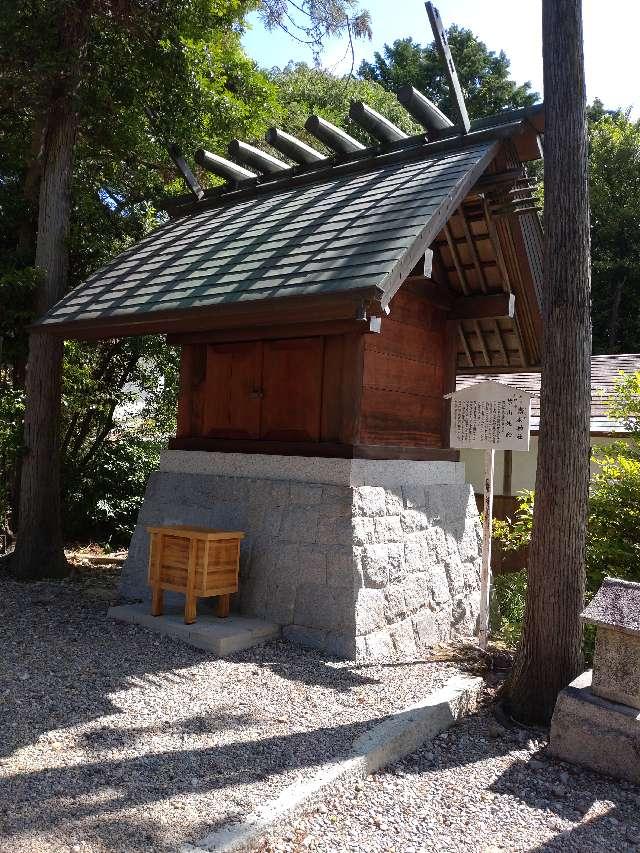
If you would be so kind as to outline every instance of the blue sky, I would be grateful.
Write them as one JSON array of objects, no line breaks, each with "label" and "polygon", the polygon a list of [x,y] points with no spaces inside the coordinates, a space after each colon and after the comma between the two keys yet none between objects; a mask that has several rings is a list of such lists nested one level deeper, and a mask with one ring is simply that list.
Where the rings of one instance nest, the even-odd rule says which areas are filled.
[{"label": "blue sky", "polygon": [[[608,108],[633,106],[633,117],[640,118],[640,74],[638,70],[638,33],[640,29],[640,3],[635,0],[583,0],[585,39],[585,57],[588,99],[599,97]],[[531,81],[534,89],[542,94],[541,24],[541,0],[437,0],[436,4],[446,27],[453,22],[468,27],[493,50],[504,49],[511,61],[512,76],[517,82]],[[356,44],[356,69],[362,58],[370,59],[375,50],[381,50],[384,44],[409,35],[422,44],[432,40],[423,0],[361,0],[361,5],[371,12],[373,40]],[[249,17],[252,28],[242,40],[248,53],[263,67],[284,66],[290,60],[312,62],[310,50],[281,32],[266,33],[255,14]],[[328,43],[321,64],[335,73],[347,72],[352,60],[346,53],[346,41]]]}]

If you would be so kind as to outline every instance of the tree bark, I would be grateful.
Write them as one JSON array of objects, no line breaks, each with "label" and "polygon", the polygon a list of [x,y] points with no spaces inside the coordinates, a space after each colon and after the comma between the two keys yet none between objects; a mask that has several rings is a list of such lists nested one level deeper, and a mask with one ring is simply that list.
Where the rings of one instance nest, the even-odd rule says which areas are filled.
[{"label": "tree bark", "polygon": [[590,363],[591,348],[590,305],[590,250],[584,72],[581,0],[543,0],[543,63],[546,112],[545,129],[544,275],[543,336],[541,375],[541,414],[534,516],[528,566],[528,584],[522,640],[505,694],[505,704],[515,718],[529,723],[547,723],[551,718],[557,694],[580,672],[582,633],[579,614],[583,606],[585,551],[589,471]]},{"label": "tree bark", "polygon": [[[67,574],[68,566],[64,555],[61,525],[59,428],[63,342],[49,335],[36,332],[30,335],[26,379],[25,435],[21,480],[18,540],[12,559],[12,569],[20,578],[29,579]],[[48,113],[40,185],[38,224],[35,262],[43,277],[36,298],[37,313],[42,314],[64,295],[67,279],[68,257],[67,239],[70,214],[70,195],[77,122],[72,93],[68,92],[53,100]]]}]

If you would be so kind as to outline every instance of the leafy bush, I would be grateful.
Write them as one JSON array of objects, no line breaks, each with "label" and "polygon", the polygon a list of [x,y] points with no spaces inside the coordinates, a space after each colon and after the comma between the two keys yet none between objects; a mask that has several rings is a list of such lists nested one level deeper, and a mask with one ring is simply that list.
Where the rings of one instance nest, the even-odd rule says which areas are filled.
[{"label": "leafy bush", "polygon": [[160,452],[175,431],[179,353],[158,335],[94,344],[71,342],[65,343],[62,432],[63,467],[62,486],[63,529],[66,540],[85,541],[89,539],[113,546],[126,545],[133,529],[149,475],[157,466]]},{"label": "leafy bush", "polygon": [[[632,374],[621,374],[607,408],[610,416],[622,421],[630,435],[628,442],[621,441],[595,448],[592,457],[599,467],[591,481],[587,538],[586,569],[586,592],[588,601],[597,591],[606,575],[640,582],[640,372]],[[519,640],[526,596],[526,571],[515,574],[495,577],[492,611],[492,626],[495,636],[512,646]],[[494,536],[505,550],[514,551],[529,543],[533,519],[534,493],[530,489],[519,493],[519,503],[514,519],[494,522]],[[588,657],[593,643],[593,632],[586,631],[585,651]]]}]

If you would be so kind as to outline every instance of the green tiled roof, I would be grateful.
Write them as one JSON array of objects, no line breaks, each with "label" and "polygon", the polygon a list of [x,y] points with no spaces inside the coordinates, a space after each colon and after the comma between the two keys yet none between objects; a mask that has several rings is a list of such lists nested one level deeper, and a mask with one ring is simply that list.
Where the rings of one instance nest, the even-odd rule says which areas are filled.
[{"label": "green tiled roof", "polygon": [[223,196],[213,205],[163,225],[68,294],[37,324],[46,327],[73,324],[96,324],[179,311],[211,308],[219,304],[255,300],[276,300],[283,297],[356,291],[374,287],[381,292],[398,286],[493,157],[498,143],[489,141],[463,143],[457,148],[402,160],[381,154],[360,171],[328,170],[315,181],[292,186],[290,182],[234,201]]}]

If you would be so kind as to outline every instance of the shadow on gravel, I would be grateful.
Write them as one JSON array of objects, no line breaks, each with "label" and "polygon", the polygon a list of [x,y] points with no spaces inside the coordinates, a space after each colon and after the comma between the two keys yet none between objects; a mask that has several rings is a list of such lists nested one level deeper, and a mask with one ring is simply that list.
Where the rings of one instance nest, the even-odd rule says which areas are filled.
[{"label": "shadow on gravel", "polygon": [[[238,741],[215,747],[148,754],[124,760],[101,760],[5,776],[0,782],[0,803],[29,803],[32,826],[41,834],[67,822],[108,815],[115,810],[153,803],[193,792],[201,793],[264,780],[286,771],[318,766],[329,760],[335,752],[336,735],[344,736],[350,743],[379,720],[374,719],[346,725],[320,728],[311,731],[250,741]],[[95,830],[107,848],[112,850],[107,826],[100,821]],[[4,832],[19,832],[21,827],[7,815]],[[108,747],[117,747],[121,732],[108,732],[117,739],[108,741]],[[217,824],[213,815],[202,826],[209,832]],[[226,813],[220,824],[228,822],[229,817]]]},{"label": "shadow on gravel", "polygon": [[[168,681],[178,684],[185,676],[179,671],[213,658],[208,653],[156,635],[136,626],[124,626],[107,616],[107,602],[83,598],[68,585],[38,584],[14,584],[18,589],[13,598],[0,595],[0,759],[38,739],[40,734],[89,722],[120,711],[110,699],[109,694],[138,685]],[[295,647],[287,645],[286,661],[279,659],[277,642],[235,654],[226,659],[235,663],[268,668],[280,677],[313,686],[320,686],[339,693],[364,685],[378,683],[378,679],[363,675],[346,666],[337,666],[335,659],[312,650],[295,651]],[[230,726],[238,725],[238,716],[228,719]],[[18,600],[23,596],[30,599],[24,607]],[[226,725],[222,718],[213,723],[219,727]],[[192,725],[208,725],[202,720]]]},{"label": "shadow on gravel", "polygon": [[[567,831],[561,832],[549,841],[530,849],[527,853],[549,853],[567,850],[580,851],[584,850],[595,851],[609,850],[618,852],[629,848],[620,838],[618,827],[610,821],[610,817],[621,823],[623,819],[618,809],[613,809],[605,815],[599,815]],[[610,846],[603,848],[603,839],[608,835],[610,840]],[[631,850],[639,849],[632,845]]]},{"label": "shadow on gravel", "polygon": [[[333,725],[291,734],[266,733],[248,739],[246,733],[260,716],[260,709],[247,713],[222,702],[208,714],[123,729],[105,720],[104,724],[77,737],[73,762],[66,763],[66,745],[58,743],[65,731],[123,712],[115,697],[119,691],[169,684],[179,696],[182,684],[187,688],[191,668],[212,658],[207,653],[107,618],[107,601],[85,596],[70,583],[16,584],[3,582],[0,598],[0,836],[18,841],[33,832],[60,840],[52,849],[67,849],[67,838],[93,836],[107,851],[167,850],[162,827],[150,814],[153,806],[162,802],[165,827],[186,807],[189,811],[189,834],[195,839],[246,810],[246,787],[292,771],[312,768],[343,754],[350,743],[384,717]],[[273,643],[228,658],[232,665],[240,664],[238,675],[251,690],[251,677],[267,669],[290,681],[325,688],[328,699],[378,681],[319,653]],[[177,733],[182,748],[132,755],[136,739],[150,739],[167,732]],[[199,813],[186,799],[237,786],[214,813],[209,802]],[[37,764],[22,763],[20,772],[12,771],[9,758],[20,748],[37,745]],[[198,737],[217,732],[232,733],[232,742],[197,747]],[[112,753],[124,747],[131,753],[120,761]],[[114,813],[139,806],[137,813]],[[77,763],[78,750],[85,759]]]},{"label": "shadow on gravel", "polygon": [[[640,842],[640,788],[627,782],[596,774],[587,769],[556,760],[543,750],[533,754],[528,761],[517,761],[490,786],[493,792],[514,797],[532,808],[554,812],[560,819],[580,824],[560,833],[549,841],[530,851],[573,850],[628,850],[624,837],[625,827],[632,825],[636,834],[635,843]],[[611,844],[603,848],[603,840],[610,834]],[[640,849],[631,844],[630,850]]]}]

